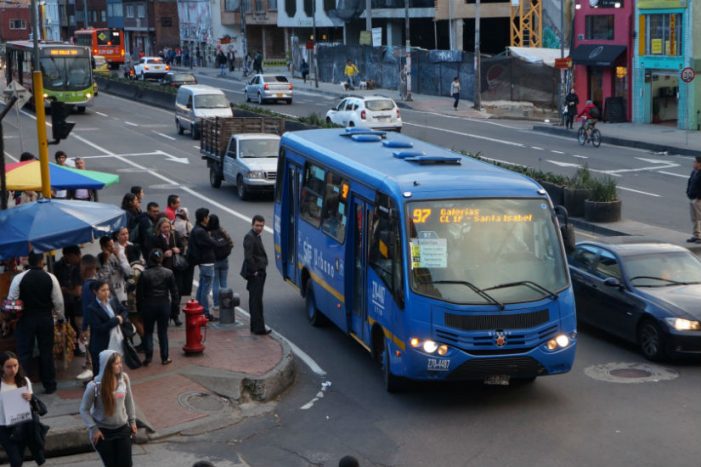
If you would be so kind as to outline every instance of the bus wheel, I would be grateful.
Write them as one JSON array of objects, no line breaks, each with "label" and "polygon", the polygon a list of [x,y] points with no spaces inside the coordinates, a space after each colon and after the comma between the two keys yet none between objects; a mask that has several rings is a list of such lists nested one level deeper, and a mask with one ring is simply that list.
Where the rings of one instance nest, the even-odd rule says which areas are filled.
[{"label": "bus wheel", "polygon": [[86,106],[77,106],[76,108],[78,113],[85,113],[86,109]]},{"label": "bus wheel", "polygon": [[305,295],[306,309],[307,317],[310,324],[315,327],[319,327],[324,324],[323,315],[319,311],[316,305],[311,281],[311,277],[307,283]]},{"label": "bus wheel", "polygon": [[387,392],[391,393],[395,393],[400,392],[403,388],[402,379],[391,373],[390,362],[390,352],[388,343],[385,340],[382,359],[382,365],[384,385]]}]

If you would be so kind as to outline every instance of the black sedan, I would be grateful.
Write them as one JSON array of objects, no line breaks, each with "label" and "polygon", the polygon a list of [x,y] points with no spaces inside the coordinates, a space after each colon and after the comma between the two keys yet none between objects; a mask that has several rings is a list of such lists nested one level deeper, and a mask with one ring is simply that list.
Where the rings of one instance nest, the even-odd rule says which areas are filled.
[{"label": "black sedan", "polygon": [[167,72],[164,76],[160,81],[161,85],[178,88],[182,85],[190,85],[197,84],[197,80],[195,76],[190,73],[172,72]]},{"label": "black sedan", "polygon": [[701,262],[685,248],[671,244],[645,241],[631,237],[624,239],[613,237],[604,241],[580,242],[569,256],[569,263],[575,294],[578,319],[638,345],[646,358],[657,361],[673,355],[701,355]]}]

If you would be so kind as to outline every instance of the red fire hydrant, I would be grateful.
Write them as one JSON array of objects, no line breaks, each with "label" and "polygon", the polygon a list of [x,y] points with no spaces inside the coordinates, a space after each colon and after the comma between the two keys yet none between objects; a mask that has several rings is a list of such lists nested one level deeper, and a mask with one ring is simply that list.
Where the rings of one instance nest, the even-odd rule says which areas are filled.
[{"label": "red fire hydrant", "polygon": [[[205,347],[203,344],[206,334],[207,319],[203,313],[203,307],[195,300],[191,298],[186,304],[183,310],[186,316],[186,343],[183,349],[186,354],[193,354],[202,353]],[[201,329],[204,329],[204,335]]]}]

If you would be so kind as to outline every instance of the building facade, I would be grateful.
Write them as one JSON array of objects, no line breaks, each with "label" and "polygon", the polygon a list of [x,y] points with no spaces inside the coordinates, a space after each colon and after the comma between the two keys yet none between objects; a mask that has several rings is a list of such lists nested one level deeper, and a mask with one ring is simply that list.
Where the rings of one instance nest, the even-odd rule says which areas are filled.
[{"label": "building facade", "polygon": [[41,38],[45,40],[56,41],[61,41],[61,36],[60,21],[59,4],[58,0],[46,0],[39,3],[41,31]]},{"label": "building facade", "polygon": [[701,5],[694,1],[680,0],[637,0],[635,14],[635,22],[637,30],[635,45],[633,93],[636,97],[633,107],[633,121],[641,123],[661,123],[675,126],[681,129],[699,130],[701,109],[701,82],[698,77],[686,83],[681,77],[692,78],[694,74],[689,72],[701,73]]},{"label": "building facade", "polygon": [[633,24],[634,9],[633,0],[580,0],[575,7],[573,48],[571,55],[574,64],[573,77],[573,86],[580,99],[580,108],[586,100],[592,100],[599,108],[604,119],[615,122],[630,121],[631,116],[632,88],[631,84],[633,52]]},{"label": "building facade", "polygon": [[29,2],[24,3],[9,2],[0,2],[0,42],[15,40],[24,40],[28,39],[31,31],[31,14]]},{"label": "building facade", "polygon": [[[213,10],[209,1],[191,0],[177,0],[177,6],[179,21],[179,35],[180,45],[187,54],[192,57],[193,63],[198,64],[196,60],[196,51],[199,51],[202,60],[208,60],[214,52],[216,41],[213,30],[212,11],[219,13],[217,9]],[[234,7],[239,8],[233,0],[229,3]]]},{"label": "building facade", "polygon": [[[436,46],[431,48],[474,51],[474,40],[476,9],[476,5],[474,0],[457,1],[453,0],[435,0],[435,20],[437,24],[437,40]],[[510,43],[510,21],[512,0],[482,0],[480,6],[480,47],[482,53],[492,54],[501,53]]]}]

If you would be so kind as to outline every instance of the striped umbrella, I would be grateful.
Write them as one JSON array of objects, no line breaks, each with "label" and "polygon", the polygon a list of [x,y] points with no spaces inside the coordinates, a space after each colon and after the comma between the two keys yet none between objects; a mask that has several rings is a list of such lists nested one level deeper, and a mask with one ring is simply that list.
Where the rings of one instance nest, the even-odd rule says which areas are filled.
[{"label": "striped umbrella", "polygon": [[[49,163],[49,167],[51,188],[56,190],[75,189],[100,189],[119,182],[119,176],[115,174],[89,170],[82,170],[70,167]],[[30,190],[35,191],[41,190],[41,178],[40,161],[35,160],[6,164],[7,190],[26,191]]]}]

